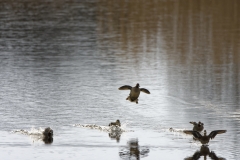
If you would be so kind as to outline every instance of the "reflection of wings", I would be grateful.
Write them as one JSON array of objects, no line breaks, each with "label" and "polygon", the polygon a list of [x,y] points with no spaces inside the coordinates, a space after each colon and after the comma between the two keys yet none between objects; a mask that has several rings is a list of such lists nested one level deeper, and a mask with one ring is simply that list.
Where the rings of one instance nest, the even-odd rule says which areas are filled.
[{"label": "reflection of wings", "polygon": [[211,132],[208,136],[209,137],[212,139],[218,134],[226,133],[226,130],[215,130]]},{"label": "reflection of wings", "polygon": [[196,151],[193,155],[192,157],[188,157],[183,160],[197,160],[201,157],[201,153],[198,151]]},{"label": "reflection of wings", "polygon": [[151,94],[150,93],[147,89],[143,88],[140,88],[140,92],[141,91],[147,94]]},{"label": "reflection of wings", "polygon": [[209,155],[210,158],[214,160],[227,160],[225,158],[217,157],[217,156],[212,150],[211,153]]},{"label": "reflection of wings", "polygon": [[132,87],[128,85],[123,85],[125,86],[120,87],[119,90],[131,90],[132,88]]},{"label": "reflection of wings", "polygon": [[196,138],[198,139],[202,137],[202,136],[198,131],[184,130],[183,132],[187,134],[191,134]]}]

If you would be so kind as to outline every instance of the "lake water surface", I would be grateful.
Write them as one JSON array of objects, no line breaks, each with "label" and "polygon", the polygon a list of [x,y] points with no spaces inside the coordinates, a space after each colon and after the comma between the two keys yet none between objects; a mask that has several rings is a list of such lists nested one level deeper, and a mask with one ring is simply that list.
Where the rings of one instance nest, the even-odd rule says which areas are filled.
[{"label": "lake water surface", "polygon": [[[226,129],[227,133],[216,136],[209,144],[208,148],[220,157],[230,160],[240,159],[240,23],[240,1],[210,0],[195,1],[189,0],[182,1],[172,0],[125,1],[91,0],[79,1],[75,0],[43,1],[0,1],[0,153],[1,159],[7,160],[18,159],[22,160],[29,159],[74,159],[97,160],[133,159],[157,160],[190,159],[196,151],[200,150],[201,144],[193,140],[191,136],[184,134],[181,130],[193,128],[189,121],[203,122],[208,134],[213,130]],[[53,143],[49,144],[34,139],[27,135],[14,133],[17,130],[32,130],[50,126],[54,131]],[[95,124],[99,126],[106,126],[117,119],[121,120],[124,131],[118,138],[110,137],[109,133],[101,130],[74,126],[74,124]],[[152,93],[150,94],[141,93],[138,104],[125,101],[130,91],[121,91],[117,89],[123,85],[135,86],[137,82]],[[130,147],[138,142],[138,147]],[[173,127],[173,131],[168,130]]]}]

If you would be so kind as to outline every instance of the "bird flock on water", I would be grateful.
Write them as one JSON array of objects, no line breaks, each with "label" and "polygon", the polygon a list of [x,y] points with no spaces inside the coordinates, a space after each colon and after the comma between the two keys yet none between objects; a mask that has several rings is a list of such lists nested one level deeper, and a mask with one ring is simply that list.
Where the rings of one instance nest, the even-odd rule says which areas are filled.
[{"label": "bird flock on water", "polygon": [[[200,120],[197,124],[197,122],[192,122],[192,121],[188,123],[190,123],[193,125],[193,129],[191,130],[183,130],[184,133],[193,135],[193,139],[198,141],[203,145],[207,145],[211,139],[215,138],[217,134],[220,134],[228,132],[225,130],[216,130],[209,132],[211,133],[207,135],[207,131],[205,129],[203,134],[201,134],[204,128],[204,123],[200,122]],[[148,94],[150,94],[149,90],[144,88],[140,88],[140,86],[138,82],[135,87],[134,87],[127,85],[122,86],[117,89],[122,90],[130,90],[130,92],[126,100],[128,100],[131,102],[135,102],[137,105],[139,100],[138,99],[141,91],[142,92]],[[42,131],[43,139],[43,141],[46,143],[52,143],[53,139],[53,131],[49,126]],[[120,120],[117,119],[116,122],[110,122],[109,125],[110,126],[122,127],[121,126]]]}]

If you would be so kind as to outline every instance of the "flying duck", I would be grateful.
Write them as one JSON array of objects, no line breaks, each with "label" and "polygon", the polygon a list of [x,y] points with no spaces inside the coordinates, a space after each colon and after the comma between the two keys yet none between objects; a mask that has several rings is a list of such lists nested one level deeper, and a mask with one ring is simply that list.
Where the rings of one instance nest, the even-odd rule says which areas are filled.
[{"label": "flying duck", "polygon": [[137,105],[138,103],[138,98],[140,94],[140,90],[141,91],[147,94],[151,94],[150,93],[147,89],[143,88],[138,88],[140,87],[138,83],[137,83],[135,87],[132,87],[128,85],[125,85],[119,88],[119,90],[130,90],[130,92],[129,96],[125,99],[130,101],[132,102],[136,102]]}]

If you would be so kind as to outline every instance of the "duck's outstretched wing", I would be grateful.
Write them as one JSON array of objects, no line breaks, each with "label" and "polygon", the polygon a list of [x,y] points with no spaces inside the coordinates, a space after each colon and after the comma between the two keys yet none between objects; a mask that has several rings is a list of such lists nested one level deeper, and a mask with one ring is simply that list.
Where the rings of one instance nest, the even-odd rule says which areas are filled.
[{"label": "duck's outstretched wing", "polygon": [[123,85],[125,86],[122,86],[118,89],[121,90],[131,90],[132,88],[132,87],[128,85]]},{"label": "duck's outstretched wing", "polygon": [[197,139],[201,138],[202,136],[198,131],[186,130],[182,131],[187,134],[191,134]]},{"label": "duck's outstretched wing", "polygon": [[147,89],[143,88],[140,88],[140,92],[141,91],[147,94],[151,94],[150,93]]},{"label": "duck's outstretched wing", "polygon": [[215,130],[211,132],[208,136],[212,139],[218,134],[226,133],[226,130]]}]

